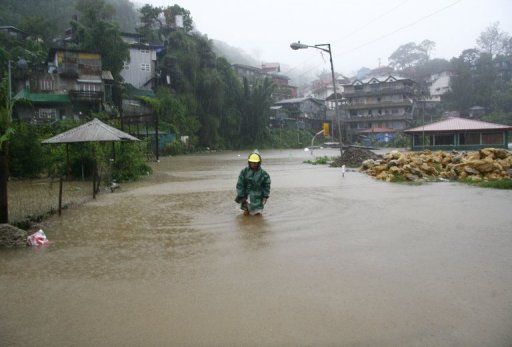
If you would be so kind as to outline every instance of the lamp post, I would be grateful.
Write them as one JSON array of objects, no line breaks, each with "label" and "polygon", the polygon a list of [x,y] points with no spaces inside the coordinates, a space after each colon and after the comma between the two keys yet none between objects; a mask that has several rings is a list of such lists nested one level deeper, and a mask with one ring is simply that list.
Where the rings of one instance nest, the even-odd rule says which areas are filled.
[{"label": "lamp post", "polygon": [[335,77],[332,57],[331,46],[330,44],[323,44],[309,45],[303,44],[299,42],[290,43],[290,47],[294,50],[304,49],[311,48],[315,48],[325,52],[329,53],[331,72],[332,81],[335,100],[335,114],[338,127],[339,145],[340,152],[340,156],[343,154],[341,132],[341,128],[338,105],[338,98],[337,94]]}]

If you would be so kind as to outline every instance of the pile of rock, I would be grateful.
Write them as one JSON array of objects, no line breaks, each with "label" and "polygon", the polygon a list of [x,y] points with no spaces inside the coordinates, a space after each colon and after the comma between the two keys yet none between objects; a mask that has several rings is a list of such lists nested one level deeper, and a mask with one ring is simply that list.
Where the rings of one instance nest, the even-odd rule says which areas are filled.
[{"label": "pile of rock", "polygon": [[26,247],[27,243],[27,232],[23,230],[8,224],[0,224],[0,248],[4,247],[8,248],[21,247]]},{"label": "pile of rock", "polygon": [[378,160],[382,157],[367,149],[354,147],[350,147],[346,150],[345,150],[341,156],[334,159],[330,166],[333,167],[340,167],[344,165],[347,167],[360,167],[365,160]]},{"label": "pile of rock", "polygon": [[390,181],[401,180],[415,181],[420,180],[437,180],[441,179],[458,180],[468,179],[474,181],[512,179],[512,152],[504,149],[487,148],[473,152],[445,152],[441,151],[405,152],[393,151],[385,155],[382,160],[367,160],[362,163],[361,171],[382,180]]}]

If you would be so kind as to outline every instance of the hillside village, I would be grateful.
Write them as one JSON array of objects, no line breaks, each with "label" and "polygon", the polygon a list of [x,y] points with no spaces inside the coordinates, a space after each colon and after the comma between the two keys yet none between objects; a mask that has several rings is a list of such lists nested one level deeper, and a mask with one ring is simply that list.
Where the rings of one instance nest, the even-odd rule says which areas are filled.
[{"label": "hillside village", "polygon": [[512,35],[512,0],[355,1],[185,1],[187,8],[161,0],[148,0],[145,4],[130,0],[1,0],[0,23],[0,346],[512,346],[512,199]]},{"label": "hillside village", "polygon": [[[339,124],[335,112],[335,100],[331,76],[326,73],[308,85],[297,87],[290,83],[291,78],[281,71],[281,63],[262,63],[260,67],[233,63],[232,69],[241,82],[252,88],[265,79],[269,79],[274,87],[270,95],[270,107],[267,127],[276,128],[305,129],[316,132],[326,122],[330,124],[331,132],[336,133],[338,125],[342,127],[342,143],[387,143],[401,137],[403,130],[421,123],[431,122],[447,116],[459,116],[480,120],[494,111],[489,105],[483,106],[475,100],[464,109],[452,107],[446,97],[453,99],[452,82],[457,73],[450,64],[441,64],[419,78],[409,77],[414,69],[394,69],[390,67],[380,67],[373,69],[361,69],[357,76],[349,77],[336,73],[336,88],[338,92]],[[116,77],[103,66],[101,52],[79,49],[79,39],[70,28],[60,37],[54,38],[45,60],[37,62],[23,60],[25,69],[31,73],[13,73],[11,80],[12,99],[15,103],[13,107],[13,119],[36,124],[72,119],[77,121],[85,119],[93,113],[103,112],[110,117],[118,120],[122,129],[126,128],[132,134],[145,137],[155,134],[155,111],[142,98],[156,98],[155,90],[159,87],[171,86],[176,76],[162,69],[163,58],[171,48],[161,42],[149,42],[139,33],[120,32],[120,36],[127,47],[129,59],[122,61],[122,69]],[[502,55],[493,59],[496,76],[503,85],[511,84],[512,65],[510,56]],[[0,33],[11,40],[20,42],[34,40],[29,34],[13,26],[1,26]],[[160,141],[160,150],[176,138],[176,131],[166,128],[159,135],[168,138]],[[12,71],[22,70],[20,62],[13,62]],[[175,31],[185,30],[182,26],[173,24]],[[179,134],[184,139],[191,138],[194,134]]]},{"label": "hillside village", "polygon": [[[83,0],[76,3],[76,8],[66,7],[70,23],[50,32],[43,18],[28,17],[17,23],[0,23],[1,61],[4,85],[1,95],[5,105],[2,132],[10,142],[8,156],[11,177],[26,178],[49,176],[94,177],[93,159],[87,146],[66,146],[67,165],[62,165],[62,149],[40,145],[47,138],[96,118],[141,140],[137,145],[123,147],[114,144],[112,150],[98,149],[103,165],[108,166],[116,151],[126,152],[112,164],[112,177],[118,180],[134,179],[150,171],[146,159],[158,161],[160,156],[211,150],[250,148],[303,148],[316,143],[322,146],[402,147],[415,150],[436,149],[472,150],[491,146],[508,148],[509,126],[512,122],[512,38],[495,23],[491,24],[476,40],[477,48],[469,48],[450,60],[430,57],[436,43],[428,40],[403,44],[388,58],[389,65],[371,68],[361,67],[354,76],[346,76],[338,72],[341,67],[319,73],[315,80],[297,86],[295,74],[282,62],[245,63],[227,60],[206,35],[195,30],[191,12],[177,5],[157,7],[147,4],[126,14],[128,1]],[[124,16],[117,16],[113,3]],[[460,121],[445,122],[454,117]]]}]

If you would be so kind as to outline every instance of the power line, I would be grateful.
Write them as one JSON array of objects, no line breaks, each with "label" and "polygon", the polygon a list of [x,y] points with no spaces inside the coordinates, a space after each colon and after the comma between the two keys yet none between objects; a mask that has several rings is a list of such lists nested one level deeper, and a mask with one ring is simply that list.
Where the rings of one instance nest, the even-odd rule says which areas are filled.
[{"label": "power line", "polygon": [[[351,53],[369,45],[376,42],[388,37],[398,32],[413,26],[420,22],[433,16],[459,3],[464,0],[457,0],[452,3],[426,15],[408,24],[398,28],[373,40],[367,42],[349,50],[337,54],[346,54]],[[297,76],[300,77],[308,73],[314,69],[314,68],[303,72],[303,73]]]},{"label": "power line", "polygon": [[[356,33],[360,31],[376,21],[388,15],[409,1],[410,0],[405,0],[393,7],[384,13],[372,18],[367,22],[361,26],[355,29],[348,34],[333,42],[338,43],[350,37]],[[305,60],[301,64],[305,64],[309,62],[315,58],[310,58]],[[287,73],[296,69],[300,66],[299,65],[295,65],[297,66],[291,68],[291,69],[287,70]],[[301,76],[303,75],[298,75]]]},{"label": "power line", "polygon": [[338,43],[350,37],[354,34],[360,31],[365,28],[371,24],[373,24],[373,22],[382,18],[393,12],[393,11],[397,9],[409,1],[410,0],[405,0],[381,15],[380,15],[369,20],[368,22],[361,26],[355,29],[351,32],[345,36],[335,41],[335,43],[337,42]]},{"label": "power line", "polygon": [[421,17],[417,20],[407,25],[400,27],[395,30],[391,32],[381,36],[375,39],[365,43],[352,49],[339,53],[341,54],[345,54],[350,53],[373,43],[379,41],[392,35],[400,31],[408,28],[445,10],[464,0],[458,0],[442,8],[422,17]]}]

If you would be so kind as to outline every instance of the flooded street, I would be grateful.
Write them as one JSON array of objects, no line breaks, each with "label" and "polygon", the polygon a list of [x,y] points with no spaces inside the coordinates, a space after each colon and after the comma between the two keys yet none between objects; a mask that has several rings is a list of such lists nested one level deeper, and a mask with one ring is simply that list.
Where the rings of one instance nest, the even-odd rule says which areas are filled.
[{"label": "flooded street", "polygon": [[[119,192],[101,194],[98,199],[45,221],[45,233],[53,244],[47,249],[1,250],[0,263],[0,345],[68,346],[73,345],[299,345],[510,346],[512,342],[512,192],[480,188],[454,183],[432,183],[420,185],[389,184],[350,170],[343,178],[339,169],[301,163],[312,156],[301,150],[263,151],[263,167],[272,177],[271,195],[263,216],[244,217],[234,202],[236,178],[246,162],[246,151],[164,158],[155,167],[155,174],[140,182],[123,186]],[[322,150],[315,155],[337,155],[337,150]]]}]

